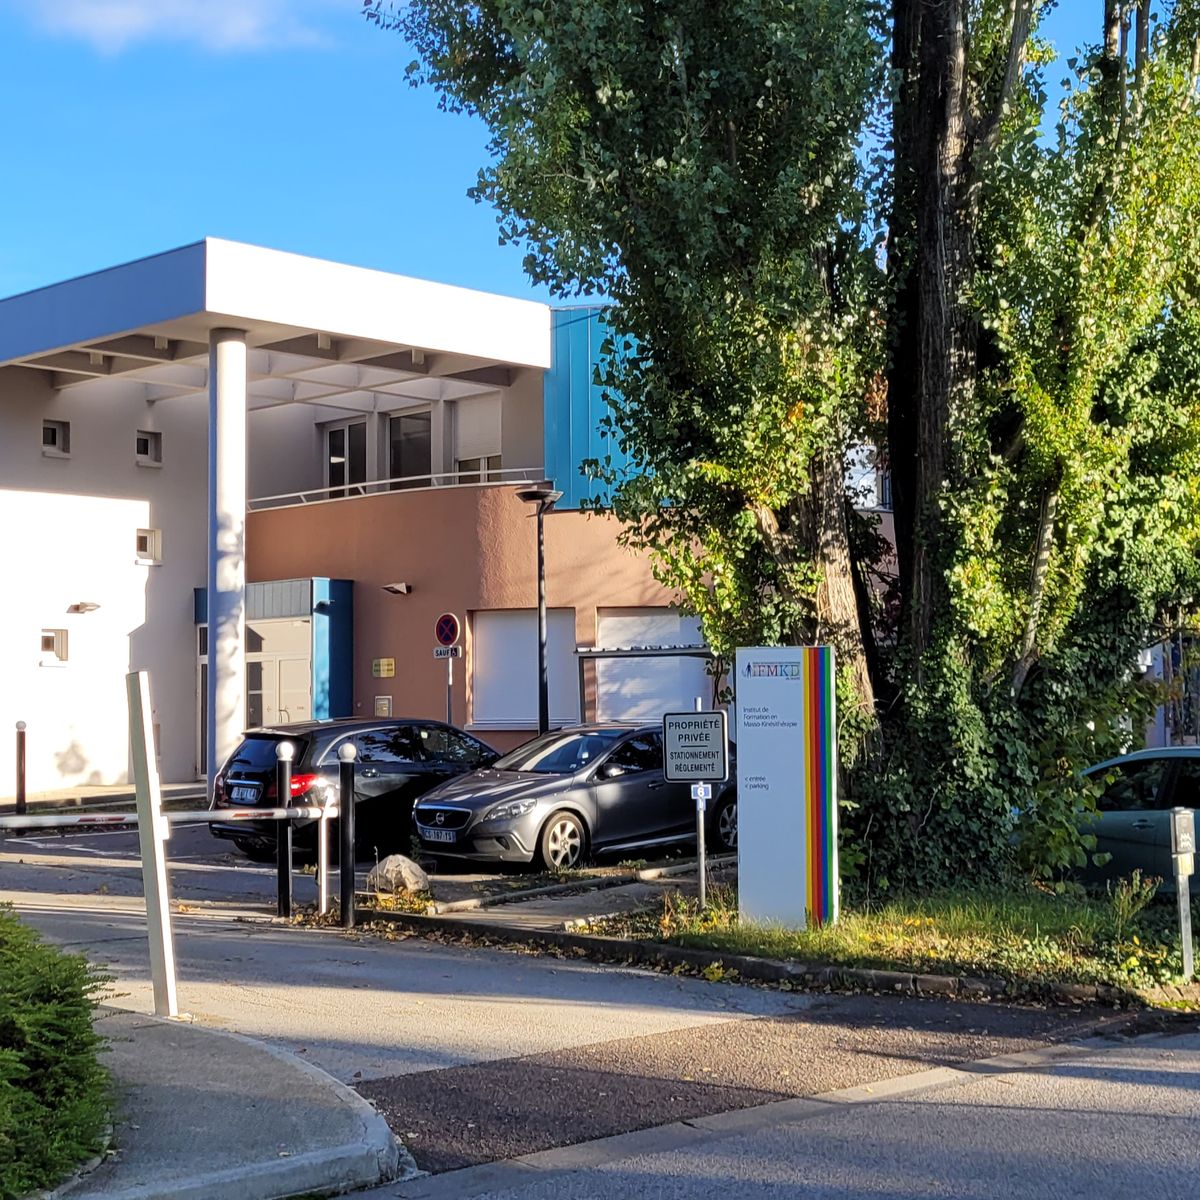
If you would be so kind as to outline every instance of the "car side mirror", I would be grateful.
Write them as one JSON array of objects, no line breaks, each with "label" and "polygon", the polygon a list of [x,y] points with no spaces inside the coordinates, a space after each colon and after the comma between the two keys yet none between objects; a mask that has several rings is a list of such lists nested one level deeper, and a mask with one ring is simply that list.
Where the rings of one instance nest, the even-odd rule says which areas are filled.
[{"label": "car side mirror", "polygon": [[622,765],[615,763],[606,763],[600,769],[598,773],[600,778],[605,779],[614,779],[622,776],[627,773],[627,769]]}]

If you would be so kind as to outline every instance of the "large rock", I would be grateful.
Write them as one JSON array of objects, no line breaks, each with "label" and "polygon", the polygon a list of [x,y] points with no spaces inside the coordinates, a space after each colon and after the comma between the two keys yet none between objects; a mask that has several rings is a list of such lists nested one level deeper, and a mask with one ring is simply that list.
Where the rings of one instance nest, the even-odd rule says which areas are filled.
[{"label": "large rock", "polygon": [[402,855],[395,854],[386,857],[374,866],[367,876],[367,889],[380,894],[393,895],[403,892],[416,893],[429,891],[429,879],[426,873],[417,863]]}]

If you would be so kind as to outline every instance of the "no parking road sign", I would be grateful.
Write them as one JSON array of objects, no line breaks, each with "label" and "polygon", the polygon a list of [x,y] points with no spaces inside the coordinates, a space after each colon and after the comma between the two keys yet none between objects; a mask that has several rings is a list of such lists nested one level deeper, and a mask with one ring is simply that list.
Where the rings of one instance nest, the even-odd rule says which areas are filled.
[{"label": "no parking road sign", "polygon": [[666,713],[663,719],[664,771],[666,780],[676,782],[724,782],[728,777],[728,745],[726,713],[722,710]]},{"label": "no parking road sign", "polygon": [[435,638],[440,646],[453,646],[459,641],[460,633],[460,623],[458,617],[452,613],[443,613],[435,623]]}]

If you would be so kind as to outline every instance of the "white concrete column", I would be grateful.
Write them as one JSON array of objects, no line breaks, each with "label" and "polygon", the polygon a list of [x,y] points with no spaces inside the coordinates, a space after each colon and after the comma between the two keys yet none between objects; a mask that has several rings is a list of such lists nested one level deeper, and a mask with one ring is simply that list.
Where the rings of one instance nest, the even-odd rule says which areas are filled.
[{"label": "white concrete column", "polygon": [[[431,405],[431,474],[454,471],[454,429],[453,424],[456,413],[456,405],[437,398]],[[439,485],[450,481],[445,479],[434,481]]]},{"label": "white concrete column", "polygon": [[217,328],[210,333],[209,373],[208,488],[209,512],[208,609],[207,774],[210,794],[216,773],[236,747],[244,727],[246,695],[244,530],[246,509],[247,351],[244,331]]}]

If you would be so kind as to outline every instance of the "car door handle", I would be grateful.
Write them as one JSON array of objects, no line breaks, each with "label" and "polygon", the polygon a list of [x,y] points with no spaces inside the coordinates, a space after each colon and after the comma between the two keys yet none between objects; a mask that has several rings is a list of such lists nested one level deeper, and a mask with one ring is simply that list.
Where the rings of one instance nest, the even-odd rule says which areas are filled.
[{"label": "car door handle", "polygon": [[657,781],[652,781],[647,784],[647,788],[650,790],[655,790],[666,786],[666,780],[655,780]]},{"label": "car door handle", "polygon": [[1131,828],[1135,830],[1140,830],[1142,831],[1154,828],[1154,824],[1151,820],[1141,819],[1132,823]]}]

